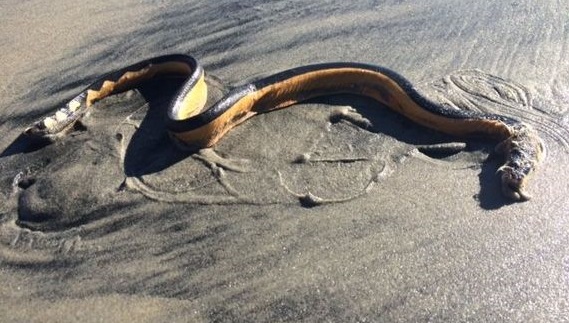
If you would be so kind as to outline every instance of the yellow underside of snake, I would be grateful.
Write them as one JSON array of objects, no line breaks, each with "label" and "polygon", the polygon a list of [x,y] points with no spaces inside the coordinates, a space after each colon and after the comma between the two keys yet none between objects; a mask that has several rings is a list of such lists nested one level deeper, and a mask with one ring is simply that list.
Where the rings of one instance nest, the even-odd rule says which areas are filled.
[{"label": "yellow underside of snake", "polygon": [[462,137],[483,136],[500,142],[497,148],[505,157],[506,163],[500,168],[503,194],[515,200],[527,200],[526,185],[529,177],[533,174],[544,155],[543,142],[530,126],[515,119],[495,114],[485,114],[447,108],[428,100],[415,89],[412,84],[400,75],[384,67],[357,63],[327,63],[299,67],[270,76],[236,88],[212,106],[204,108],[208,97],[203,68],[189,55],[169,55],[148,59],[107,74],[101,77],[54,114],[39,121],[24,131],[27,136],[52,141],[62,137],[84,116],[93,103],[115,93],[135,87],[143,81],[162,76],[176,76],[185,78],[185,82],[168,108],[167,125],[171,137],[180,144],[190,149],[197,149],[214,146],[229,130],[257,114],[284,108],[311,98],[338,93],[356,94],[369,97],[423,126],[448,134]]}]

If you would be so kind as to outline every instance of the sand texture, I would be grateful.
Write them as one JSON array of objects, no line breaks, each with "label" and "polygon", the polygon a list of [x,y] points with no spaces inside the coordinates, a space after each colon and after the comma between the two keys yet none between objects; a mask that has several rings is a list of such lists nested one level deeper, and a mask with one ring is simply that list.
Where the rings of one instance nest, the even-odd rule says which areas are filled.
[{"label": "sand texture", "polygon": [[[0,3],[0,279],[0,322],[280,322],[284,321],[329,322],[560,322],[569,318],[569,172],[569,63],[569,2],[549,0],[487,1],[445,0],[423,1],[291,1],[149,1],[131,0],[98,2],[5,0]],[[179,81],[156,81],[97,102],[84,122],[85,128],[39,150],[26,150],[18,146],[18,136],[28,125],[59,108],[101,74],[150,57],[172,53],[192,54],[205,66],[212,103],[232,88],[292,67],[321,62],[350,61],[386,66],[409,78],[427,97],[453,108],[503,114],[531,123],[546,143],[547,156],[528,188],[534,199],[516,204],[502,197],[496,171],[503,161],[494,151],[495,141],[447,136],[419,126],[368,99],[346,95],[329,96],[256,117],[230,132],[215,148],[192,154],[177,149],[164,129],[164,114]],[[447,143],[462,149],[440,154],[423,149],[424,145]]]}]

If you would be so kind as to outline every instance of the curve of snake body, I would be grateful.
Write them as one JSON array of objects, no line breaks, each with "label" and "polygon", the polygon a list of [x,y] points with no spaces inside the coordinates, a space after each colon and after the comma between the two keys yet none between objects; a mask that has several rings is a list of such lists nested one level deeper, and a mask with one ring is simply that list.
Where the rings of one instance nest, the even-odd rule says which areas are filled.
[{"label": "curve of snake body", "polygon": [[527,124],[506,116],[447,108],[428,99],[419,93],[409,81],[395,72],[380,66],[345,62],[308,65],[287,70],[236,88],[210,107],[204,108],[208,97],[204,70],[194,58],[187,55],[175,54],[148,59],[104,75],[99,78],[55,113],[35,123],[24,131],[24,135],[36,140],[52,142],[63,137],[77,126],[94,103],[108,96],[137,86],[143,81],[158,77],[182,77],[185,81],[168,108],[166,124],[171,138],[182,147],[193,149],[212,147],[231,129],[257,114],[277,110],[311,98],[338,93],[356,94],[369,97],[423,126],[448,134],[462,137],[483,136],[500,142],[496,149],[505,155],[505,164],[500,168],[503,194],[515,200],[527,200],[526,183],[543,158],[544,148],[542,141],[534,130]]}]

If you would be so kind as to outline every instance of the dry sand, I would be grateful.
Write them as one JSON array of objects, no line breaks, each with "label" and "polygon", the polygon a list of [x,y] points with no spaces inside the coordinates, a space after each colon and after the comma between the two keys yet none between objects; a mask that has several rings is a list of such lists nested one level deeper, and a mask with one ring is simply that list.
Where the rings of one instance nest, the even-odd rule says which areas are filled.
[{"label": "dry sand", "polygon": [[[355,1],[194,1],[183,4],[173,1],[119,1],[97,2],[5,0],[0,5],[0,173],[0,321],[50,322],[149,321],[213,322],[232,321],[482,321],[559,321],[569,318],[569,215],[567,162],[569,158],[568,85],[569,4],[562,1]],[[537,127],[548,148],[547,159],[529,187],[535,198],[525,203],[510,203],[501,197],[495,172],[501,160],[492,154],[493,143],[468,139],[467,150],[446,156],[422,155],[416,145],[460,140],[428,131],[367,100],[348,96],[330,97],[255,118],[230,133],[214,150],[193,156],[178,151],[167,138],[161,120],[174,84],[159,82],[106,99],[95,106],[84,131],[55,144],[33,152],[20,153],[13,143],[25,126],[51,112],[102,73],[152,56],[176,52],[192,54],[203,62],[217,98],[231,87],[297,65],[329,61],[356,61],[388,66],[412,80],[429,96],[446,104],[518,117]],[[329,122],[333,111],[355,108],[351,121]],[[312,208],[301,200],[309,193],[328,202]],[[294,163],[303,154],[311,156],[311,163]],[[225,164],[234,170],[218,171]]]}]

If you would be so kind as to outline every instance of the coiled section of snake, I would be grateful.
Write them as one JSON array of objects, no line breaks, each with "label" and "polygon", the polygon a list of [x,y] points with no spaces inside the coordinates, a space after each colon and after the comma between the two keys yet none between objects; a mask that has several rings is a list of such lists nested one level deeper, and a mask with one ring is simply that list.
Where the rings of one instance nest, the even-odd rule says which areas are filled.
[{"label": "coiled section of snake", "polygon": [[210,107],[204,108],[207,100],[207,88],[203,69],[193,57],[185,55],[169,55],[152,58],[102,76],[54,114],[39,121],[24,131],[27,136],[41,140],[54,141],[73,130],[78,121],[86,115],[93,103],[115,93],[135,87],[143,81],[162,76],[185,78],[185,82],[173,100],[167,112],[167,126],[172,139],[181,146],[191,149],[197,149],[214,146],[229,130],[257,114],[284,108],[308,99],[329,94],[346,93],[366,96],[422,125],[447,134],[464,137],[482,136],[499,141],[498,151],[504,154],[506,162],[500,169],[503,195],[515,200],[529,200],[526,188],[528,178],[533,174],[544,155],[544,145],[536,132],[527,124],[505,116],[450,109],[432,102],[419,93],[409,81],[389,69],[378,66],[356,63],[330,63],[305,66],[292,69],[261,79],[235,89]]}]

